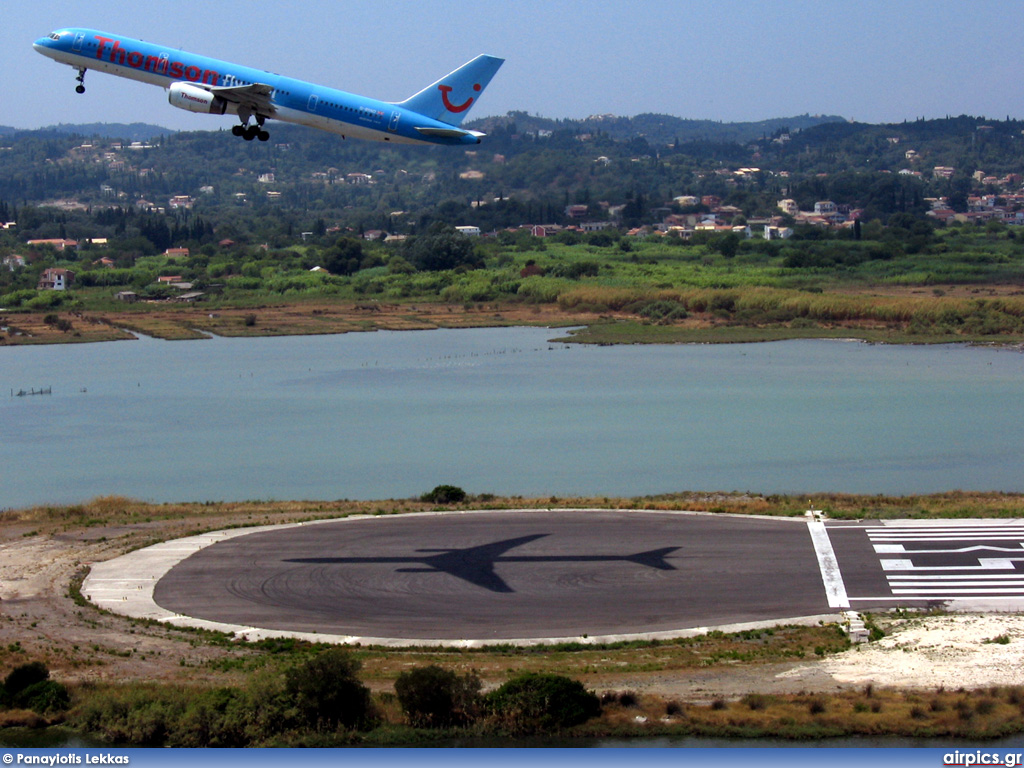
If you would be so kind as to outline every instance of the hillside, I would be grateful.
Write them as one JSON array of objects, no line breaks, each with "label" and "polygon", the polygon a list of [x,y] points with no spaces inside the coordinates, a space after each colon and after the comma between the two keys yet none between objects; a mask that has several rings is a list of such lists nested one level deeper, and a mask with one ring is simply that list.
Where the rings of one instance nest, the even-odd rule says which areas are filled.
[{"label": "hillside", "polygon": [[22,133],[52,133],[90,137],[99,137],[113,139],[121,139],[131,141],[148,141],[160,136],[174,133],[174,130],[154,125],[136,122],[131,124],[115,123],[60,124],[32,130],[19,129],[8,126],[0,126],[0,135],[12,135]]},{"label": "hillside", "polygon": [[516,126],[519,131],[531,132],[546,131],[570,131],[577,134],[600,133],[618,141],[628,141],[642,137],[653,145],[670,145],[679,142],[744,143],[774,135],[781,131],[792,132],[801,131],[826,123],[845,122],[844,118],[837,116],[816,116],[806,115],[749,122],[728,123],[715,121],[686,119],[662,114],[641,114],[634,117],[624,117],[612,115],[595,115],[582,120],[557,120],[529,115],[524,112],[511,112],[504,116],[490,117],[474,121],[474,128],[491,133],[498,127]]}]

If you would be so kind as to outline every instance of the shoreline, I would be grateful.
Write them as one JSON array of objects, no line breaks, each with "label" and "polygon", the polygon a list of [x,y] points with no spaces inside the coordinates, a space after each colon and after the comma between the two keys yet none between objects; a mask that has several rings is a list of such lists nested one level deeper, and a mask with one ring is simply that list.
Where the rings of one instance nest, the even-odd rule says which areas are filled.
[{"label": "shoreline", "polygon": [[[590,311],[551,304],[492,303],[463,305],[423,302],[415,304],[377,303],[312,303],[302,302],[243,307],[214,308],[195,306],[168,308],[160,306],[140,311],[3,312],[0,316],[0,327],[7,327],[7,335],[0,334],[0,347],[131,340],[138,334],[161,340],[204,340],[213,336],[226,338],[339,334],[357,332],[509,327],[573,328],[569,334],[551,340],[560,343],[605,345],[626,344],[708,344],[753,343],[802,339],[835,339],[891,344],[986,344],[1006,346],[1024,345],[1024,335],[1002,334],[985,335],[944,332],[910,332],[904,323],[883,323],[859,321],[760,324],[728,321],[709,313],[694,313],[682,322],[658,323],[621,310]],[[52,321],[53,315],[70,323],[70,329],[60,330]]]}]

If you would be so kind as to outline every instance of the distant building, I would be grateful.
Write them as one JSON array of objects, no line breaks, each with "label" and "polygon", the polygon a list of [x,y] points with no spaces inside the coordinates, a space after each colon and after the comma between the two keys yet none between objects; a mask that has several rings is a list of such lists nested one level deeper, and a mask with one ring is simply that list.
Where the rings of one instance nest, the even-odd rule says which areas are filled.
[{"label": "distant building", "polygon": [[181,247],[179,248],[170,248],[166,249],[164,255],[173,258],[185,257],[186,258],[190,256],[190,248]]},{"label": "distant building", "polygon": [[169,207],[172,209],[192,209],[194,202],[193,198],[187,195],[177,195],[170,198],[169,203]]},{"label": "distant building", "polygon": [[26,245],[33,246],[51,246],[58,251],[62,251],[68,248],[77,248],[78,242],[74,240],[62,239],[40,239],[36,240],[29,240]]},{"label": "distant building", "polygon": [[61,268],[48,268],[41,274],[37,288],[39,290],[51,290],[64,291],[73,282],[74,276],[74,272]]},{"label": "distant building", "polygon": [[478,237],[481,235],[481,231],[479,227],[473,226],[456,226],[455,229],[462,234],[468,236],[474,237]]},{"label": "distant building", "polygon": [[793,229],[786,227],[775,227],[777,226],[766,225],[764,229],[764,237],[766,240],[779,239],[787,239],[793,235]]}]

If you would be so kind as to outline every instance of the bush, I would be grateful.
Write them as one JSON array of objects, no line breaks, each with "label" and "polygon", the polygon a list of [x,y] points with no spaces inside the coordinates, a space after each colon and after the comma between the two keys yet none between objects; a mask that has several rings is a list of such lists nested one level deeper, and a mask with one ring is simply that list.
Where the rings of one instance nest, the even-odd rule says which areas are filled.
[{"label": "bush", "polygon": [[421,495],[421,501],[438,504],[446,504],[461,503],[466,499],[467,495],[465,491],[458,487],[450,485],[439,485],[429,492]]},{"label": "bush", "polygon": [[70,706],[70,697],[66,687],[61,683],[51,680],[44,680],[30,685],[13,697],[13,705],[18,708],[29,709],[41,714],[51,712],[61,712],[67,710]]},{"label": "bush", "polygon": [[48,680],[49,676],[49,670],[43,662],[35,661],[14,668],[3,681],[4,688],[9,696],[15,697],[24,690],[33,685]]},{"label": "bush", "polygon": [[300,713],[305,726],[319,730],[333,730],[340,726],[353,729],[369,725],[374,718],[370,700],[370,690],[360,683],[356,676],[361,664],[344,649],[334,648],[322,652],[305,663],[286,672],[286,693]]},{"label": "bush", "polygon": [[445,670],[435,664],[401,673],[397,678],[395,684],[396,695],[410,724],[417,727],[445,727],[471,723],[479,712],[481,682],[478,676],[473,673],[461,676],[450,670]]},{"label": "bush", "polygon": [[527,733],[556,730],[580,724],[599,714],[601,707],[596,695],[584,689],[582,683],[559,675],[527,673],[513,678],[487,696],[487,703],[497,724],[511,733]]}]

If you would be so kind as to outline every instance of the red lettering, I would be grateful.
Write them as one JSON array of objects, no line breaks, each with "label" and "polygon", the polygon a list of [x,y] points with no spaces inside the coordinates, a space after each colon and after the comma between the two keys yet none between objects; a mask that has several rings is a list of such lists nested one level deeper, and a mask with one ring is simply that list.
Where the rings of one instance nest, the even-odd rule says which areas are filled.
[{"label": "red lettering", "polygon": [[108,43],[112,43],[116,42],[112,39],[99,36],[95,36],[99,43],[96,56],[98,59],[102,59],[104,46]]},{"label": "red lettering", "polygon": [[184,65],[180,62],[175,61],[170,64],[170,76],[173,78],[178,79],[182,78]]},{"label": "red lettering", "polygon": [[161,70],[167,60],[165,59],[161,59],[155,56],[148,56],[145,60],[144,70],[154,72],[158,74],[162,74]]},{"label": "red lettering", "polygon": [[113,63],[121,64],[121,65],[125,64],[126,58],[126,52],[120,48],[120,41],[115,40],[111,50],[109,60]]},{"label": "red lettering", "polygon": [[142,66],[144,56],[141,52],[133,51],[128,54],[128,58],[127,58],[129,66],[134,68],[138,68]]},{"label": "red lettering", "polygon": [[201,71],[199,68],[193,65],[194,66],[188,66],[185,70],[185,78],[190,81],[194,82],[199,80]]},{"label": "red lettering", "polygon": [[202,81],[204,84],[217,85],[220,76],[218,72],[211,70],[205,70],[202,77]]}]

